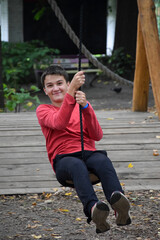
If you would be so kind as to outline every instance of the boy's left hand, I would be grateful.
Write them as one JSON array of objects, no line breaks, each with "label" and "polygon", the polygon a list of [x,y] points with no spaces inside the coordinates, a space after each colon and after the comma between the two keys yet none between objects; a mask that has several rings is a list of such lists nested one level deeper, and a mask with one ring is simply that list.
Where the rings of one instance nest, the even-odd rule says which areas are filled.
[{"label": "boy's left hand", "polygon": [[75,96],[76,102],[82,106],[83,107],[85,107],[87,103],[87,101],[85,93],[81,91],[76,91]]}]

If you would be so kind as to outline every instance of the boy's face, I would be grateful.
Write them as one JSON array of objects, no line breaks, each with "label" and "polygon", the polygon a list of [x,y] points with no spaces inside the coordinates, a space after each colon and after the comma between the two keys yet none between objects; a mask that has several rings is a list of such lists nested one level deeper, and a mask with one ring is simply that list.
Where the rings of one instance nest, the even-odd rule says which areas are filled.
[{"label": "boy's face", "polygon": [[48,96],[50,99],[53,105],[57,107],[60,107],[63,101],[65,95],[68,89],[69,83],[67,83],[64,77],[60,75],[48,75],[45,77],[44,84],[44,91]]}]

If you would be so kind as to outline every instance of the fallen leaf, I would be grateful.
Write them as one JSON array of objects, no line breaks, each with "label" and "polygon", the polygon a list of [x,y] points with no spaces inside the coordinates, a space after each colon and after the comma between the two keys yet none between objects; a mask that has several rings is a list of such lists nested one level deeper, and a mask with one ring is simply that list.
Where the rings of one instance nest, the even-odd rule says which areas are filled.
[{"label": "fallen leaf", "polygon": [[81,221],[83,219],[79,218],[76,218],[76,221]]},{"label": "fallen leaf", "polygon": [[107,120],[114,120],[114,118],[107,118]]},{"label": "fallen leaf", "polygon": [[42,235],[38,235],[32,234],[31,236],[35,239],[41,239],[42,237]]},{"label": "fallen leaf", "polygon": [[131,124],[135,124],[135,121],[130,121],[132,122],[128,122]]},{"label": "fallen leaf", "polygon": [[52,234],[50,235],[56,239],[60,239],[62,237],[60,235],[56,234]]},{"label": "fallen leaf", "polygon": [[121,182],[120,184],[121,186],[125,186],[125,183]]},{"label": "fallen leaf", "polygon": [[72,195],[72,192],[68,192],[70,193],[65,193],[66,196],[68,196]]},{"label": "fallen leaf", "polygon": [[45,196],[46,199],[47,197],[47,199],[51,197],[53,195],[51,193],[47,193]]},{"label": "fallen leaf", "polygon": [[159,156],[158,150],[154,149],[156,150],[153,150],[153,156]]},{"label": "fallen leaf", "polygon": [[37,204],[38,203],[34,202],[33,201],[32,206],[36,206]]},{"label": "fallen leaf", "polygon": [[160,136],[157,135],[156,138],[159,139],[160,139]]},{"label": "fallen leaf", "polygon": [[133,167],[132,163],[129,163],[128,168],[133,168]]},{"label": "fallen leaf", "polygon": [[70,212],[68,211],[70,210],[66,209],[59,208],[58,211],[63,212]]}]

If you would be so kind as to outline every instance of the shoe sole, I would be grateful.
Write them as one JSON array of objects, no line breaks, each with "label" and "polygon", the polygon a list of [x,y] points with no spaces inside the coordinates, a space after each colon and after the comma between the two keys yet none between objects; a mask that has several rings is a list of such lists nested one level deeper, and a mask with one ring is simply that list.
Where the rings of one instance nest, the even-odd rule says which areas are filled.
[{"label": "shoe sole", "polygon": [[116,224],[119,226],[123,226],[128,225],[131,223],[131,219],[129,214],[130,206],[128,199],[123,195],[119,192],[115,192],[111,198],[111,206],[118,214],[118,216],[116,220]]},{"label": "shoe sole", "polygon": [[96,233],[102,233],[108,231],[110,229],[110,225],[106,222],[106,218],[108,217],[109,213],[109,208],[106,204],[102,202],[98,202],[96,205],[95,210],[94,208],[92,219],[93,221],[96,225]]}]

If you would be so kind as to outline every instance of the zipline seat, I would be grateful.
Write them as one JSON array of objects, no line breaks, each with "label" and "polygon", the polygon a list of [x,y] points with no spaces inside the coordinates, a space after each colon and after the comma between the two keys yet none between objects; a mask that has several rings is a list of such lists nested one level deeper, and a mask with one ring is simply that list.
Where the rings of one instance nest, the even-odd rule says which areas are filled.
[{"label": "zipline seat", "polygon": [[[89,177],[92,184],[93,185],[94,185],[100,182],[99,178],[93,173],[91,172],[89,172]],[[74,189],[74,186],[73,181],[69,180],[66,180],[66,185],[69,187],[73,187]]]}]

